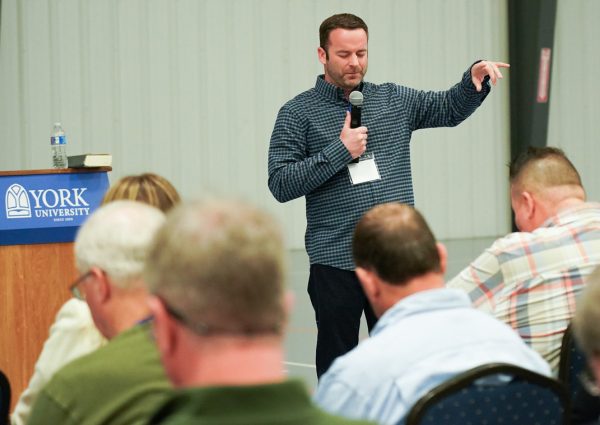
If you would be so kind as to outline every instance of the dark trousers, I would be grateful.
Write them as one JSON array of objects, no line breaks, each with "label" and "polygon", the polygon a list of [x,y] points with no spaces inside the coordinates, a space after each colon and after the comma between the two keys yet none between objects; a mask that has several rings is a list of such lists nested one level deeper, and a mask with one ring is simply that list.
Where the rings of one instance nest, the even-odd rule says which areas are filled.
[{"label": "dark trousers", "polygon": [[377,320],[371,308],[354,271],[349,271],[318,264],[311,264],[308,291],[315,314],[318,331],[316,354],[316,368],[318,377],[325,373],[335,359],[354,348],[358,343],[361,314],[364,310],[369,332],[373,327]]}]

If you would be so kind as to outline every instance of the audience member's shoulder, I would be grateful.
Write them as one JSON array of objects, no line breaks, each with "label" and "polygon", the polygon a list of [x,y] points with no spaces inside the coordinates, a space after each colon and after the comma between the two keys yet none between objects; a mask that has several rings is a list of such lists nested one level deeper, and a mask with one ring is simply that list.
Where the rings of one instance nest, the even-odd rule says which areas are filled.
[{"label": "audience member's shoulder", "polygon": [[495,255],[505,252],[519,251],[528,246],[539,245],[543,245],[547,243],[554,244],[556,239],[561,237],[567,234],[571,234],[572,230],[564,226],[541,226],[531,232],[521,232],[519,231],[508,234],[495,240],[488,251]]},{"label": "audience member's shoulder", "polygon": [[288,101],[282,106],[281,110],[287,110],[295,112],[301,112],[305,108],[307,103],[319,102],[318,94],[314,88],[311,88],[300,93]]},{"label": "audience member's shoulder", "polygon": [[93,323],[90,310],[86,302],[73,298],[64,303],[56,315],[55,322],[68,323],[74,326],[83,327],[90,323]]},{"label": "audience member's shoulder", "polygon": [[374,425],[377,423],[364,420],[362,420],[345,418],[340,416],[335,416],[325,412],[322,412],[322,415],[320,419],[312,424],[310,425],[340,425],[344,424],[349,425]]},{"label": "audience member's shoulder", "polygon": [[143,366],[148,364],[148,360],[156,365],[156,369],[160,371],[160,375],[165,375],[161,367],[157,349],[150,339],[146,325],[140,325],[123,332],[112,339],[105,345],[92,352],[74,360],[58,371],[51,383],[56,380],[54,385],[67,386],[76,383],[76,387],[80,387],[86,379],[90,379],[93,386],[93,379],[103,379],[107,377],[112,369],[124,370],[131,365],[133,371],[138,369],[138,365]]},{"label": "audience member's shoulder", "polygon": [[176,391],[171,395],[163,405],[162,404],[153,415],[147,425],[155,425],[160,424],[169,425],[186,424],[193,423],[194,419],[193,412],[188,412],[187,406],[193,401],[187,392],[183,391]]},{"label": "audience member's shoulder", "polygon": [[516,232],[510,233],[505,236],[496,239],[488,249],[488,250],[495,254],[501,252],[510,251],[516,249],[521,249],[525,246],[535,241],[538,237],[537,235],[531,232],[520,232]]},{"label": "audience member's shoulder", "polygon": [[151,327],[150,323],[143,323],[123,332],[114,338],[106,345],[94,353],[90,354],[88,358],[88,362],[93,362],[93,367],[99,370],[107,367],[106,362],[108,360],[115,363],[121,368],[130,368],[136,371],[140,371],[144,370],[148,373],[157,374],[166,379],[160,360],[158,349],[150,337]]},{"label": "audience member's shoulder", "polygon": [[381,358],[382,340],[379,334],[376,342],[374,338],[363,340],[359,345],[349,352],[337,358],[330,367],[322,379],[330,382],[342,383],[349,388],[360,388],[365,389],[367,385],[376,382],[380,383],[389,379],[393,379],[391,375],[382,374],[381,368],[373,368],[373,362]]}]

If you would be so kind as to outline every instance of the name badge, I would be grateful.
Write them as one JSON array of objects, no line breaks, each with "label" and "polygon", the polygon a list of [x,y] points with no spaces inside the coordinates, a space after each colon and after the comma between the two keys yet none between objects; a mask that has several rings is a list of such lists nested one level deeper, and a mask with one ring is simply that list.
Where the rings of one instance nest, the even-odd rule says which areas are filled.
[{"label": "name badge", "polygon": [[375,161],[375,157],[373,153],[368,154],[366,153],[360,157],[359,163],[352,163],[348,164],[348,168],[351,182],[354,185],[372,181],[380,180],[381,178]]}]

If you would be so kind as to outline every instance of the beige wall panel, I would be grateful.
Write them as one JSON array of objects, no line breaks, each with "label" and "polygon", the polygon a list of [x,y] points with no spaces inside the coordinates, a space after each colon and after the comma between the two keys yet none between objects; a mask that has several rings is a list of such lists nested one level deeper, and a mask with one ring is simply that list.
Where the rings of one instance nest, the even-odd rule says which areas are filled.
[{"label": "beige wall panel", "polygon": [[[50,0],[3,0],[0,45],[0,124],[4,130],[0,169],[46,168],[50,161],[48,139],[53,121],[61,120],[69,138],[68,153],[111,152],[114,158],[113,180],[126,174],[153,171],[169,177],[187,199],[210,195],[246,198],[272,211],[285,225],[289,247],[302,247],[305,222],[303,199],[279,205],[268,192],[266,167],[269,138],[278,109],[288,99],[314,85],[316,75],[323,71],[316,58],[318,24],[326,17],[341,10],[360,14],[370,26],[370,58],[368,80],[375,82],[393,81],[421,89],[443,90],[456,83],[470,64],[479,58],[507,59],[506,4],[496,0],[381,0],[377,1],[287,0]],[[508,159],[508,83],[499,85],[474,116],[457,128],[419,131],[413,137],[413,164],[416,200],[440,239],[498,235],[508,230],[508,207],[505,163]]]}]

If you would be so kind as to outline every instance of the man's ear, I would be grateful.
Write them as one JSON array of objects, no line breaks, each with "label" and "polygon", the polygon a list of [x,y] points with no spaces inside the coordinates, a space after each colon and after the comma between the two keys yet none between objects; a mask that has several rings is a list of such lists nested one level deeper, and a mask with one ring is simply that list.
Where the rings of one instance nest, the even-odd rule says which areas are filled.
[{"label": "man's ear", "polygon": [[320,62],[324,65],[326,64],[327,60],[327,53],[322,47],[318,47],[317,51],[318,53],[318,58]]},{"label": "man's ear", "polygon": [[290,317],[294,307],[295,301],[295,296],[293,292],[288,290],[289,291],[285,291],[283,299],[284,310],[287,317]]},{"label": "man's ear", "polygon": [[536,212],[536,206],[537,208],[536,202],[532,193],[525,191],[520,193],[521,201],[525,209],[526,215],[528,219],[532,219],[534,216]]},{"label": "man's ear", "polygon": [[152,323],[154,338],[159,351],[162,357],[169,357],[173,352],[175,348],[177,338],[175,326],[173,320],[167,312],[163,304],[159,298],[153,295],[149,295],[147,302],[153,319]]},{"label": "man's ear", "polygon": [[285,316],[282,330],[284,330],[287,326],[293,310],[295,302],[295,296],[293,292],[288,290],[284,292],[282,299],[283,307]]},{"label": "man's ear", "polygon": [[92,267],[91,270],[93,282],[90,289],[94,296],[96,301],[100,303],[104,303],[110,299],[112,294],[112,290],[109,276],[102,270],[96,267]]},{"label": "man's ear", "polygon": [[361,267],[357,267],[355,272],[368,299],[371,300],[379,295],[380,291],[376,274],[372,271]]},{"label": "man's ear", "polygon": [[438,242],[436,244],[438,252],[440,259],[440,265],[441,273],[445,275],[447,268],[447,258],[448,256],[446,247],[442,244],[442,243]]}]

